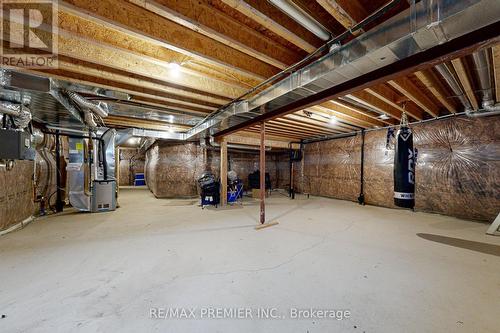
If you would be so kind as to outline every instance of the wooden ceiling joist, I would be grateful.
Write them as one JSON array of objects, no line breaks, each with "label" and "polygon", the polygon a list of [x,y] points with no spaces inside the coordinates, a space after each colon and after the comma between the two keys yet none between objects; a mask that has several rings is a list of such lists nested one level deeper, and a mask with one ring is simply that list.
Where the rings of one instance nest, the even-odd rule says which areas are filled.
[{"label": "wooden ceiling joist", "polygon": [[[74,58],[83,61],[87,61],[90,59],[93,63],[132,73],[170,82],[193,89],[197,89],[209,92],[215,94],[222,92],[224,96],[233,98],[242,94],[246,90],[242,87],[238,88],[219,81],[199,77],[185,73],[176,77],[172,71],[167,65],[150,58],[138,55],[127,50],[120,49],[106,44],[81,37],[72,32],[69,32],[58,29],[58,53],[70,59]],[[11,21],[10,29],[12,34],[18,31],[21,35],[24,30],[23,26],[15,21]],[[31,29],[41,34],[46,33],[46,31],[33,28]]]},{"label": "wooden ceiling joist", "polygon": [[[255,136],[251,133],[241,132],[236,133],[236,134],[225,137],[227,143],[248,145],[255,146],[260,146],[260,138]],[[299,144],[290,144],[290,140],[277,139],[274,137],[266,135],[265,146],[275,148],[288,149],[291,147],[295,149],[299,148]]]},{"label": "wooden ceiling joist", "polygon": [[213,79],[191,75],[185,72],[180,75],[175,75],[169,67],[167,63],[162,63],[150,58],[131,53],[131,52],[94,41],[88,39],[84,39],[73,34],[59,31],[59,54],[69,57],[85,61],[90,59],[94,63],[124,71],[173,83],[186,87],[234,98],[242,94],[247,90],[243,87],[236,87],[225,82],[221,82]]},{"label": "wooden ceiling joist", "polygon": [[[256,0],[247,2],[243,0],[221,0],[222,2],[262,25],[262,26],[287,40],[306,51],[309,53],[314,51],[317,47],[311,44],[311,41],[306,41],[303,36],[308,34],[308,32],[304,33],[302,36],[291,31],[286,27],[282,25],[282,22],[278,22],[272,19],[272,14],[283,16],[286,14],[281,13],[270,5],[265,1]],[[283,20],[289,20],[289,17],[284,17]]]},{"label": "wooden ceiling joist", "polygon": [[357,23],[335,0],[317,0],[318,3],[331,15],[341,24],[347,29],[349,29]]},{"label": "wooden ceiling joist", "polygon": [[366,128],[376,126],[384,126],[389,123],[385,120],[377,119],[372,116],[367,114],[361,110],[352,106],[346,104],[341,101],[336,99],[333,99],[320,105],[327,107],[333,111],[334,111],[336,116],[344,120],[349,123]]},{"label": "wooden ceiling joist", "polygon": [[125,72],[113,71],[101,66],[96,66],[92,64],[83,63],[75,59],[70,62],[59,60],[59,69],[65,71],[98,78],[105,78],[109,81],[113,81],[128,86],[132,86],[143,87],[138,92],[144,92],[148,91],[154,98],[160,96],[164,93],[172,99],[187,102],[194,104],[206,105],[208,110],[226,103],[231,99],[221,96],[217,96],[213,94],[208,94],[202,91],[184,88],[174,85],[165,83],[161,84],[153,81],[153,80],[135,76],[131,74],[127,75]]},{"label": "wooden ceiling joist", "polygon": [[379,112],[387,115],[400,121],[402,112],[398,109],[389,104],[373,95],[365,91],[359,91],[345,96],[369,108]]},{"label": "wooden ceiling joist", "polygon": [[175,124],[171,124],[166,122],[154,121],[146,119],[118,116],[110,115],[104,119],[105,124],[110,125],[116,125],[126,127],[132,127],[150,129],[155,130],[166,131],[171,130],[177,132],[183,132],[189,129],[190,126]]},{"label": "wooden ceiling joist", "polygon": [[[290,116],[298,115],[299,116],[306,119],[305,121],[312,120],[317,122],[332,129],[342,131],[349,131],[359,129],[359,126],[353,125],[352,122],[353,121],[349,122],[343,119],[343,115],[329,108],[321,106],[316,106],[303,110],[290,114]],[[336,121],[332,121],[332,117],[333,115]]]},{"label": "wooden ceiling joist", "polygon": [[[289,132],[280,130],[272,129],[273,128],[267,129],[266,127],[266,134],[269,133],[269,134],[278,136],[285,137],[297,140],[301,140],[303,137],[303,135],[296,134]],[[248,131],[256,133],[260,133],[260,126],[256,126],[258,127],[251,127],[247,129]]]},{"label": "wooden ceiling joist", "polygon": [[96,22],[104,24],[122,32],[162,46],[169,49],[214,65],[221,66],[244,75],[249,75],[257,79],[267,78],[276,73],[275,67],[261,61],[194,31],[162,17],[131,3],[121,2],[118,7],[113,0],[102,0],[98,1],[88,0],[66,0],[60,2],[60,9]]},{"label": "wooden ceiling joist", "polygon": [[280,118],[277,118],[279,121],[287,123],[293,123],[298,124],[304,128],[316,130],[338,131],[342,127],[335,126],[327,122],[326,121],[322,122],[311,117],[302,116],[298,114],[290,114]]},{"label": "wooden ceiling joist", "polygon": [[268,122],[271,124],[275,124],[280,127],[304,133],[319,133],[323,134],[330,133],[335,133],[337,132],[326,127],[320,128],[313,128],[304,126],[303,124],[291,122],[291,121],[283,119],[275,119],[277,120],[272,120]]},{"label": "wooden ceiling joist", "polygon": [[439,58],[440,62],[469,54],[479,48],[493,45],[498,42],[498,32],[500,28],[500,22],[495,22],[433,47],[367,73],[362,74],[355,78],[295,101],[262,114],[256,117],[215,133],[215,137],[224,136],[252,126],[257,123],[263,122],[318,105],[339,97],[383,83],[390,82],[416,103],[434,117],[439,116],[439,107],[428,101],[428,97],[418,90],[413,90],[414,85],[406,76],[418,71],[428,69],[437,63]]},{"label": "wooden ceiling joist", "polygon": [[221,104],[210,103],[192,98],[168,93],[139,86],[132,85],[97,77],[81,74],[77,72],[72,72],[60,69],[48,69],[44,70],[22,70],[26,72],[62,80],[78,84],[82,84],[129,94],[134,99],[138,97],[150,101],[155,101],[158,103],[176,101],[174,102],[184,101],[188,103],[185,105],[207,105],[213,107],[220,105]]},{"label": "wooden ceiling joist", "polygon": [[[291,138],[282,136],[272,135],[266,132],[266,140],[274,140],[282,142],[286,142],[289,143],[293,141]],[[248,137],[260,140],[260,133],[251,132],[246,130],[245,131],[241,131],[237,133],[234,135]],[[233,142],[236,143],[238,142]]]},{"label": "wooden ceiling joist", "polygon": [[330,131],[315,130],[305,129],[290,125],[291,124],[281,123],[275,120],[271,120],[268,122],[266,122],[266,128],[268,125],[270,129],[274,129],[278,130],[289,131],[290,133],[294,133],[303,135],[318,134],[324,134],[329,132]]},{"label": "wooden ceiling joist", "polygon": [[296,54],[285,47],[275,42],[271,39],[259,33],[210,5],[203,0],[185,0],[181,1],[175,0],[128,0],[139,6],[149,10],[170,20],[242,52],[278,68],[283,69],[301,59]]},{"label": "wooden ceiling joist", "polygon": [[448,100],[447,95],[442,86],[438,80],[431,71],[427,70],[428,71],[419,71],[414,74],[429,90],[439,101],[449,112],[453,114],[457,112],[455,106]]},{"label": "wooden ceiling joist", "polygon": [[454,69],[464,90],[466,95],[475,111],[479,109],[479,104],[473,90],[472,85],[469,79],[465,68],[463,64],[462,59],[456,58],[451,61]]},{"label": "wooden ceiling joist", "polygon": [[495,45],[497,46],[492,47],[492,55],[493,65],[495,84],[495,88],[496,102],[499,103],[500,101],[500,45]]},{"label": "wooden ceiling joist", "polygon": [[369,93],[388,104],[402,112],[405,111],[409,115],[417,120],[423,120],[423,112],[415,104],[411,103],[407,103],[403,110],[402,104],[398,102],[399,96],[389,87],[384,84],[383,84],[365,89],[365,91]]},{"label": "wooden ceiling joist", "polygon": [[[70,13],[60,10],[58,17],[59,29],[73,33],[84,38],[94,40],[115,47],[119,49],[126,50],[134,54],[157,60],[161,63],[171,63],[182,64],[181,70],[195,76],[203,76],[232,84],[239,85],[243,87],[253,86],[261,81],[258,79],[238,74],[228,70],[223,67],[205,63],[181,53],[168,49],[156,43],[139,38],[112,28],[102,23],[98,23]],[[203,67],[196,67],[196,63],[202,63]]]},{"label": "wooden ceiling joist", "polygon": [[408,98],[433,117],[439,117],[439,107],[437,106],[424,94],[406,77],[402,77],[397,79],[391,80],[388,83],[397,90]]}]

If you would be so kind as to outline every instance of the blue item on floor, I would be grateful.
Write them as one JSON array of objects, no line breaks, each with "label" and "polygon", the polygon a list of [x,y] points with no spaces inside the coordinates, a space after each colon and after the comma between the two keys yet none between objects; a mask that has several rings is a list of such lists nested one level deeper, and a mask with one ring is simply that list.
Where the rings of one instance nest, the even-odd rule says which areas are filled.
[{"label": "blue item on floor", "polygon": [[142,186],[146,185],[145,180],[145,178],[144,173],[136,173],[135,176],[134,182],[134,186]]},{"label": "blue item on floor", "polygon": [[236,185],[236,187],[232,189],[228,189],[227,196],[227,201],[228,203],[232,203],[237,202],[237,200],[243,197],[243,185],[240,180],[240,182]]}]

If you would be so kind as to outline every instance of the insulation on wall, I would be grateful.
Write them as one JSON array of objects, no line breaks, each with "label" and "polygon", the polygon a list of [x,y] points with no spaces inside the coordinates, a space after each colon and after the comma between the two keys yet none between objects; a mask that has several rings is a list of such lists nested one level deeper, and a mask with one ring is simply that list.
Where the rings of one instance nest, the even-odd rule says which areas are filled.
[{"label": "insulation on wall", "polygon": [[56,162],[54,149],[55,147],[55,140],[53,136],[45,135],[43,142],[37,147],[35,160],[36,164],[35,169],[35,194],[38,199],[48,201],[50,197],[50,204],[55,205],[56,197],[54,194],[57,188],[56,171]]},{"label": "insulation on wall", "polygon": [[0,168],[0,230],[4,230],[23,221],[31,216],[34,210],[33,195],[33,181],[34,161],[16,161],[12,170],[8,171],[4,168]]},{"label": "insulation on wall", "polygon": [[138,149],[120,149],[120,161],[119,168],[120,166],[119,177],[119,186],[130,186],[134,185],[134,181],[136,173],[144,173],[145,161],[145,152],[140,153]]},{"label": "insulation on wall", "polygon": [[156,197],[191,197],[197,195],[197,187],[196,180],[205,170],[204,156],[201,147],[194,143],[174,143],[158,141],[149,149],[146,155],[146,179],[148,187]]},{"label": "insulation on wall", "polygon": [[[190,197],[198,195],[198,189],[197,180],[204,172],[209,171],[219,178],[220,160],[220,151],[212,148],[204,148],[195,143],[182,143],[158,142],[146,153],[146,179],[148,186],[156,197]],[[243,181],[245,186],[248,186],[248,175],[259,168],[259,154],[255,151],[236,151],[229,149],[228,154],[228,170],[234,170]],[[282,153],[266,152],[266,170],[270,175],[273,188],[283,188],[284,184],[288,185],[288,155]]]},{"label": "insulation on wall", "polygon": [[[348,138],[313,143],[305,146],[304,163],[303,161],[304,169],[296,168],[299,173],[295,186],[298,187],[299,191],[321,196],[332,197],[347,200],[356,200],[359,194],[360,184],[360,147],[361,139],[357,136]],[[302,165],[296,161],[296,165]]]},{"label": "insulation on wall", "polygon": [[[415,136],[414,144],[418,151],[416,170],[416,210],[439,213],[463,218],[490,221],[494,219],[500,210],[500,117],[492,117],[475,119],[464,117],[452,118],[424,123],[411,126]],[[356,201],[360,191],[360,149],[361,139],[359,135],[355,137],[319,142],[306,145],[303,163],[297,163],[295,184],[301,191],[323,196]],[[394,144],[387,145],[387,130],[367,131],[365,139],[364,193],[366,203],[393,208],[393,174]]]}]

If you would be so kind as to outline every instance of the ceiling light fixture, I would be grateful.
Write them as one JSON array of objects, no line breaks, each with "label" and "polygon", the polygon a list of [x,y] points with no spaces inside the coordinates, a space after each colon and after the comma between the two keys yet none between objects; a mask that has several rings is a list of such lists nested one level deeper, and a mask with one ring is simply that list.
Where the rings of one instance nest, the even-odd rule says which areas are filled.
[{"label": "ceiling light fixture", "polygon": [[383,114],[378,117],[380,120],[387,120],[391,118],[386,114]]},{"label": "ceiling light fixture", "polygon": [[336,124],[338,121],[336,117],[332,115],[330,118],[329,122],[331,123],[329,124]]},{"label": "ceiling light fixture", "polygon": [[173,115],[169,115],[168,120],[169,123],[173,123],[174,119],[174,116]]},{"label": "ceiling light fixture", "polygon": [[181,65],[175,62],[171,62],[167,64],[167,66],[171,75],[175,77],[177,77],[180,75],[181,69]]}]

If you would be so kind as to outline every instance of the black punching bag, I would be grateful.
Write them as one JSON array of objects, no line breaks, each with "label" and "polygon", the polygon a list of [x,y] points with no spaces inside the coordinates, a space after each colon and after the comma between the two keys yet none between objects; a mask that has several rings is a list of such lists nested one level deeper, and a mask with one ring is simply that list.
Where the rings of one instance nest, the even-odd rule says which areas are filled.
[{"label": "black punching bag", "polygon": [[396,206],[407,208],[413,208],[415,204],[415,156],[413,146],[413,135],[411,129],[405,125],[402,125],[396,136],[396,140],[394,166],[394,202]]}]

